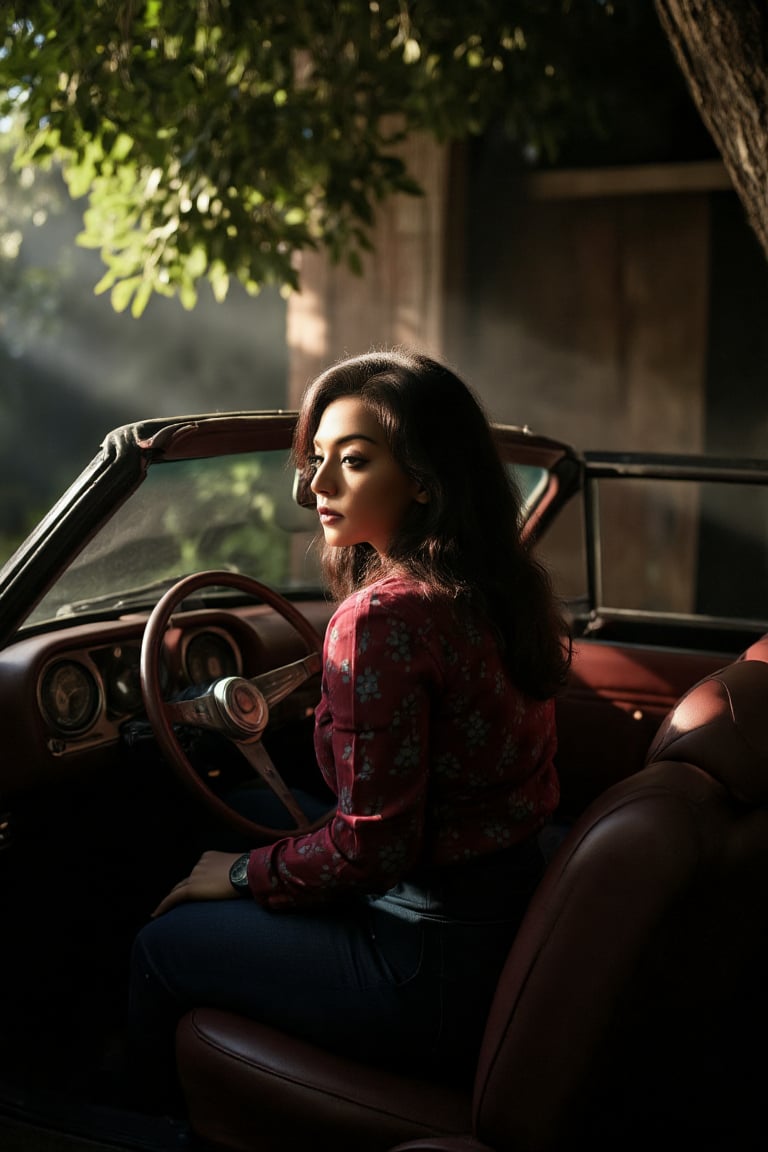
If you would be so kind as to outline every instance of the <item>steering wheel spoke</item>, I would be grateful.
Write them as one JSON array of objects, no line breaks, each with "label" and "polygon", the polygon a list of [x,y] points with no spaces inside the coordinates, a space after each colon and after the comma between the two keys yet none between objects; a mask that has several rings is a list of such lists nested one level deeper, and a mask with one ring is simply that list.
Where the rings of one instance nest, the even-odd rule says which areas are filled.
[{"label": "steering wheel spoke", "polygon": [[322,664],[320,653],[313,653],[308,656],[293,663],[254,677],[249,681],[258,688],[269,706],[279,702],[289,695],[304,682],[320,671]]},{"label": "steering wheel spoke", "polygon": [[220,715],[215,707],[210,693],[206,691],[197,697],[189,699],[165,701],[164,705],[166,716],[171,724],[197,727],[215,731],[222,731],[222,725]]},{"label": "steering wheel spoke", "polygon": [[310,821],[301,809],[293,795],[275,768],[265,746],[260,742],[238,742],[237,746],[255,771],[281,801],[294,820],[298,831],[306,831],[310,825]]}]

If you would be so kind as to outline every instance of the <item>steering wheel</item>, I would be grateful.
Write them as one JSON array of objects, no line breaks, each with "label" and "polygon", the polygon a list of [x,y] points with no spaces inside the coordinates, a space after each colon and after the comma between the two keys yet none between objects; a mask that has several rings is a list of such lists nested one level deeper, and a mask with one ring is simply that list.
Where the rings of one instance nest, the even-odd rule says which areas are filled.
[{"label": "steering wheel", "polygon": [[[158,602],[148,620],[143,637],[140,665],[141,690],[148,718],[162,752],[187,788],[231,827],[262,842],[313,830],[327,821],[325,815],[311,822],[274,766],[261,738],[269,719],[269,710],[322,668],[322,640],[307,619],[283,596],[256,580],[239,573],[212,570],[197,573],[179,580]],[[193,698],[167,702],[162,695],[160,654],[164,634],[175,608],[195,590],[212,586],[232,587],[253,596],[270,605],[294,627],[308,646],[309,654],[300,660],[249,679],[235,676],[220,677]],[[295,824],[283,829],[258,824],[237,811],[216,795],[194,769],[174,730],[174,724],[200,728],[224,735],[239,749],[252,768],[280,800]]]}]

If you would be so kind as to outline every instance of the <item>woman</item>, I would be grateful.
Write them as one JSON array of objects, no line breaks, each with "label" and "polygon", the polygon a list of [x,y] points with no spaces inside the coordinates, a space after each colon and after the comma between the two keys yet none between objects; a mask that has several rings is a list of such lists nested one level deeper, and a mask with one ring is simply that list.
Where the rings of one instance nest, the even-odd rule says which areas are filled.
[{"label": "woman", "polygon": [[501,964],[543,867],[536,836],[558,802],[553,696],[564,682],[570,658],[565,629],[546,575],[521,544],[519,498],[495,449],[489,423],[470,389],[453,372],[424,356],[397,351],[351,358],[327,370],[309,387],[302,404],[294,441],[294,457],[316,504],[323,536],[322,559],[329,587],[340,602],[325,637],[322,695],[316,714],[315,747],[320,769],[338,804],[319,831],[286,837],[245,854],[209,852],[165,898],[135,943],[131,1002],[136,1034],[148,1046],[192,1004],[227,1008],[363,1060],[471,1068]]}]

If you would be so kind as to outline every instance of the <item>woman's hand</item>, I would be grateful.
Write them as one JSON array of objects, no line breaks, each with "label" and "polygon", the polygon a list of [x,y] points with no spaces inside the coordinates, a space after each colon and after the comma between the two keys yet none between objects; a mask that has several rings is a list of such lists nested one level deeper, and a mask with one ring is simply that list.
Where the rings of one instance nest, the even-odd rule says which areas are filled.
[{"label": "woman's hand", "polygon": [[180,881],[160,903],[152,914],[153,918],[159,916],[181,903],[188,901],[211,900],[237,898],[238,894],[231,885],[229,878],[230,867],[243,853],[226,853],[215,851],[209,851],[204,853],[188,877]]}]

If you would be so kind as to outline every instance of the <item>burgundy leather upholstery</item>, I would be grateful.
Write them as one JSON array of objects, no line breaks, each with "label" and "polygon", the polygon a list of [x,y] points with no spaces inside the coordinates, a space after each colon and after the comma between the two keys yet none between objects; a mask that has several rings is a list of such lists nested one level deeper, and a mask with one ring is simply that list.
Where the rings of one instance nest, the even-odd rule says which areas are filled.
[{"label": "burgundy leather upholstery", "polygon": [[739,657],[739,662],[747,660],[759,660],[764,662],[768,662],[768,635],[764,635],[747,648]]},{"label": "burgundy leather upholstery", "polygon": [[508,957],[490,1014],[471,1095],[356,1066],[248,1021],[201,1009],[187,1015],[178,1032],[179,1069],[194,1129],[219,1147],[247,1152],[298,1147],[300,1143],[369,1152],[397,1147],[400,1152],[545,1152],[584,1143],[589,1149],[664,1146],[746,1148],[756,1130],[763,1139],[763,1062],[752,1057],[753,1039],[764,1047],[768,1018],[763,988],[768,985],[768,663],[752,658],[737,661],[693,686],[665,720],[650,750],[646,767],[600,796],[571,829],[547,870]]},{"label": "burgundy leather upholstery", "polygon": [[471,1098],[444,1087],[358,1065],[271,1029],[227,1013],[200,1008],[188,1014],[178,1027],[177,1046],[179,1070],[194,1130],[216,1146],[241,1152],[279,1152],[304,1146],[343,1152],[382,1152],[403,1139],[435,1133],[468,1131],[471,1124]]}]

